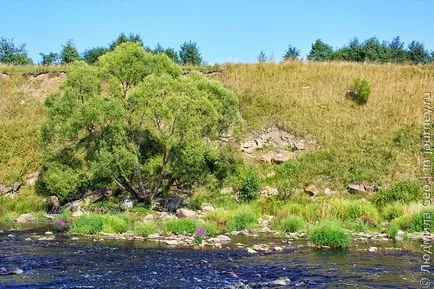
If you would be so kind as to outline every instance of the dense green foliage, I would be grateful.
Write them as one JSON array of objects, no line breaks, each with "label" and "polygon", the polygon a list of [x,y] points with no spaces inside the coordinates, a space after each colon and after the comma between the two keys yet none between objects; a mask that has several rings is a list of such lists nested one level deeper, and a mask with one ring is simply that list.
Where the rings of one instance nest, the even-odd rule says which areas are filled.
[{"label": "dense green foliage", "polygon": [[180,60],[182,64],[187,65],[200,65],[202,62],[202,58],[197,45],[195,42],[190,41],[182,44],[180,48],[179,55]]},{"label": "dense green foliage", "polygon": [[295,47],[291,45],[289,45],[283,57],[283,60],[297,60],[300,56],[300,50]]},{"label": "dense green foliage", "polygon": [[356,78],[358,79],[354,79],[353,84],[351,88],[351,90],[353,94],[352,96],[357,103],[360,104],[366,104],[370,95],[371,91],[369,82],[365,79],[361,78]]},{"label": "dense green foliage", "polygon": [[242,186],[240,190],[240,196],[243,201],[250,201],[256,199],[258,195],[261,185],[260,180],[258,174],[254,171],[251,170],[247,172],[245,176],[243,176],[243,181]]},{"label": "dense green foliage", "polygon": [[248,206],[244,206],[239,208],[235,213],[234,211],[234,215],[230,217],[227,223],[227,230],[230,231],[235,231],[247,229],[252,228],[256,224],[258,217],[258,212]]},{"label": "dense green foliage", "polygon": [[80,56],[78,51],[72,40],[68,40],[65,45],[64,45],[60,54],[61,63],[65,64],[70,63],[71,63],[80,59]]},{"label": "dense green foliage", "polygon": [[281,231],[286,232],[296,232],[304,228],[305,224],[305,221],[299,216],[289,215],[291,216],[289,216],[282,220],[278,223],[278,227]]},{"label": "dense green foliage", "polygon": [[0,63],[18,65],[22,65],[31,64],[32,62],[30,58],[28,57],[26,49],[24,44],[17,46],[13,43],[13,39],[10,40],[8,39],[0,37]]},{"label": "dense green foliage", "polygon": [[41,64],[44,65],[51,65],[55,64],[58,60],[59,59],[59,55],[57,53],[51,52],[47,54],[40,53],[42,60]]},{"label": "dense green foliage", "polygon": [[314,226],[309,233],[309,237],[312,242],[316,245],[321,246],[328,246],[334,248],[342,247],[340,248],[348,247],[351,243],[352,239],[350,235],[342,228],[338,222],[326,220]]},{"label": "dense green foliage", "polygon": [[403,204],[407,204],[411,202],[417,201],[422,199],[423,190],[419,182],[415,181],[403,181],[395,184],[385,189],[379,191],[374,194],[372,201],[376,206],[380,208],[395,202],[399,202]]},{"label": "dense green foliage", "polygon": [[97,47],[86,50],[83,54],[83,60],[85,60],[88,64],[92,64],[96,63],[99,57],[105,54],[109,51],[109,49],[104,47]]},{"label": "dense green foliage", "polygon": [[158,231],[158,227],[155,223],[151,222],[139,222],[134,225],[134,230],[135,234],[143,237],[147,237],[152,234],[156,233]]},{"label": "dense green foliage", "polygon": [[314,44],[313,43],[311,49],[307,58],[310,60],[319,61],[324,61],[331,60],[333,55],[333,48],[329,45],[325,43],[320,39],[317,39]]},{"label": "dense green foliage", "polygon": [[47,193],[57,195],[63,199],[73,194],[78,195],[86,190],[104,187],[115,187],[127,191],[138,200],[151,204],[154,198],[162,191],[170,191],[171,186],[175,183],[184,187],[205,180],[207,175],[212,172],[219,157],[219,151],[214,142],[221,134],[225,133],[237,116],[237,99],[234,94],[223,88],[219,83],[208,80],[197,73],[191,73],[187,76],[180,76],[180,68],[176,65],[164,54],[153,54],[145,51],[143,47],[136,43],[124,43],[119,45],[111,52],[99,57],[97,67],[92,67],[82,62],[77,62],[71,67],[61,91],[50,96],[46,101],[48,120],[40,132],[46,149],[46,159],[44,175],[40,188]]}]

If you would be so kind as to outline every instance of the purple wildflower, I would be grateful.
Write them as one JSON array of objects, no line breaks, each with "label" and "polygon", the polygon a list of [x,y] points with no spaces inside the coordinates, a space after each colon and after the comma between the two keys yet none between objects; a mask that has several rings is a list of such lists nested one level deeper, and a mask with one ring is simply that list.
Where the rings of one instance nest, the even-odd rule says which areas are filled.
[{"label": "purple wildflower", "polygon": [[198,226],[200,227],[197,227],[194,233],[194,236],[198,238],[203,238],[205,236],[206,232],[206,231],[202,226]]},{"label": "purple wildflower", "polygon": [[64,220],[60,219],[56,221],[55,225],[62,228],[65,227],[65,223]]}]

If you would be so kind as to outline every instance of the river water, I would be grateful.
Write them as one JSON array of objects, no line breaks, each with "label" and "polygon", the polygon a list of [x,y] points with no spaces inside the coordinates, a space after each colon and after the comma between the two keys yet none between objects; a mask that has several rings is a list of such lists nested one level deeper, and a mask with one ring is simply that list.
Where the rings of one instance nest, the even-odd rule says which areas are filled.
[{"label": "river water", "polygon": [[[56,235],[55,240],[47,241],[37,241],[38,235],[43,235],[44,231],[11,232],[7,230],[0,234],[0,267],[4,267],[8,270],[17,267],[25,272],[21,275],[0,275],[0,288],[232,288],[269,288],[266,283],[281,278],[290,278],[291,284],[280,288],[419,288],[419,268],[421,255],[417,250],[417,244],[411,244],[409,249],[395,250],[389,249],[397,245],[386,242],[377,245],[381,249],[377,252],[368,252],[365,244],[356,244],[347,250],[316,250],[306,247],[298,248],[297,244],[307,244],[303,242],[295,243],[293,247],[279,253],[249,254],[244,250],[231,247],[224,249],[205,249],[169,248],[142,241],[96,241],[89,239],[71,240],[70,236]],[[244,236],[234,242],[250,242]]]}]

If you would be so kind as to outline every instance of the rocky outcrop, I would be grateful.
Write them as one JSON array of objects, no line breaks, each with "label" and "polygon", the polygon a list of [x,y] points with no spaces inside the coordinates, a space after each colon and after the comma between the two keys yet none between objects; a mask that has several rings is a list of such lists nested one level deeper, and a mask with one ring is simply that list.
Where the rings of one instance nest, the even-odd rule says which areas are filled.
[{"label": "rocky outcrop", "polygon": [[304,191],[308,194],[310,195],[308,196],[312,196],[312,197],[317,195],[318,194],[318,190],[316,186],[312,184],[307,187],[306,187]]},{"label": "rocky outcrop", "polygon": [[184,208],[176,210],[176,216],[179,218],[195,218],[197,217],[197,213],[194,211],[187,209]]},{"label": "rocky outcrop", "polygon": [[278,190],[275,188],[273,187],[267,186],[260,192],[260,196],[267,198],[274,197],[278,195]]},{"label": "rocky outcrop", "polygon": [[25,213],[27,214],[23,214],[16,218],[15,221],[19,223],[32,223],[36,222],[37,218],[31,213]]},{"label": "rocky outcrop", "polygon": [[34,172],[32,173],[31,173],[25,176],[25,183],[29,185],[34,185],[38,180],[40,176],[40,172]]},{"label": "rocky outcrop", "polygon": [[58,198],[56,197],[58,196],[51,196],[47,198],[46,197],[46,201],[48,208],[49,212],[56,213],[59,211],[60,207],[60,203]]},{"label": "rocky outcrop", "polygon": [[364,184],[363,182],[359,181],[353,181],[347,185],[347,191],[350,193],[356,193],[375,192],[379,190],[379,189],[380,188],[375,185],[369,184]]}]

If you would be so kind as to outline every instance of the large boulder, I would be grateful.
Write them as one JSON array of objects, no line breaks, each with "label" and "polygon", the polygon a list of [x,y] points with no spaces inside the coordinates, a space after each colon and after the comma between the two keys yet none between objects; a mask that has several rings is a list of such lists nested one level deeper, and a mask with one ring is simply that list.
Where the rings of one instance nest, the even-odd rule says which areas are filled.
[{"label": "large boulder", "polygon": [[47,198],[46,197],[46,201],[49,211],[54,213],[58,212],[60,208],[60,204],[59,200],[57,196],[51,196]]},{"label": "large boulder", "polygon": [[348,183],[347,188],[348,192],[353,193],[362,193],[366,192],[365,187],[362,182],[353,182],[349,184]]},{"label": "large boulder", "polygon": [[197,217],[197,213],[194,211],[188,209],[182,208],[177,210],[176,211],[176,216],[179,218],[195,218]]},{"label": "large boulder", "polygon": [[309,194],[311,196],[316,196],[318,194],[318,190],[316,186],[312,184],[310,185],[309,186],[305,188],[305,192]]},{"label": "large boulder", "polygon": [[23,214],[16,218],[15,221],[19,223],[32,223],[36,222],[37,218],[31,213],[25,213],[27,214]]},{"label": "large boulder", "polygon": [[133,201],[129,199],[125,199],[120,206],[122,210],[126,211],[132,209],[134,205],[134,202]]}]

